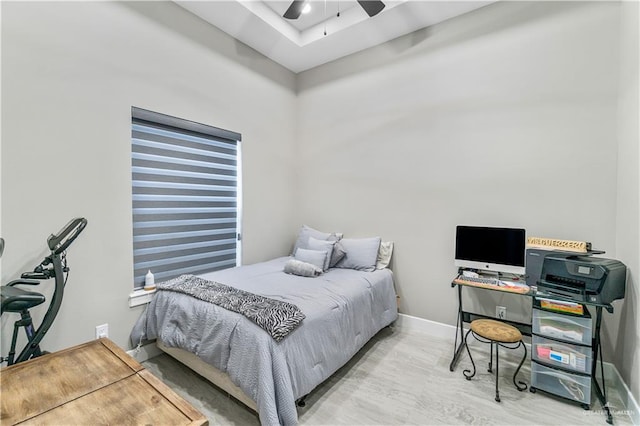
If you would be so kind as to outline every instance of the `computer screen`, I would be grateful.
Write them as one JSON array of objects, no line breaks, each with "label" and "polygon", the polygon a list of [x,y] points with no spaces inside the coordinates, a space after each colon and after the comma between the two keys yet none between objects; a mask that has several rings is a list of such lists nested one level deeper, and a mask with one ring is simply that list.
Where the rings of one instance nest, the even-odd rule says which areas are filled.
[{"label": "computer screen", "polygon": [[465,226],[459,225],[456,229],[455,265],[459,267],[516,274],[523,275],[525,271],[525,247],[526,243],[525,230],[520,228],[481,227],[475,226]]}]

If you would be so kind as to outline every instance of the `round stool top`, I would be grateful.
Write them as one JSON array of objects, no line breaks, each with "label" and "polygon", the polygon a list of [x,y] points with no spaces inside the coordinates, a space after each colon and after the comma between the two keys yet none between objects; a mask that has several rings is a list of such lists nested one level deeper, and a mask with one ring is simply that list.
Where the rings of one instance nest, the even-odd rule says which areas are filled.
[{"label": "round stool top", "polygon": [[500,321],[489,319],[479,319],[471,322],[471,330],[476,334],[486,339],[502,343],[514,343],[519,342],[522,338],[521,332],[515,327]]}]

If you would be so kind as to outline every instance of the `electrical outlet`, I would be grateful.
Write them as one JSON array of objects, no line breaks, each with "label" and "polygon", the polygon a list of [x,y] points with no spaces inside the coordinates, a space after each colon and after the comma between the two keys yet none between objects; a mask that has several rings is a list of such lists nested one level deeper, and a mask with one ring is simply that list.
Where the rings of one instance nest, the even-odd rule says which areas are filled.
[{"label": "electrical outlet", "polygon": [[506,319],[506,307],[500,306],[496,306],[496,318],[504,320]]},{"label": "electrical outlet", "polygon": [[103,325],[96,326],[95,329],[96,339],[103,338],[108,338],[109,331],[109,327],[108,324],[101,324]]}]

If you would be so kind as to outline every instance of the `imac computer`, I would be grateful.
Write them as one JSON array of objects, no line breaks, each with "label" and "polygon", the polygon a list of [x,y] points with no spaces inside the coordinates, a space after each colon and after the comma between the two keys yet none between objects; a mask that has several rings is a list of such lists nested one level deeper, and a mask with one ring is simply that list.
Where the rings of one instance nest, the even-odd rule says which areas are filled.
[{"label": "imac computer", "polygon": [[524,229],[515,228],[482,227],[458,225],[456,229],[455,263],[457,267],[521,275],[525,275],[525,249],[526,241]]}]

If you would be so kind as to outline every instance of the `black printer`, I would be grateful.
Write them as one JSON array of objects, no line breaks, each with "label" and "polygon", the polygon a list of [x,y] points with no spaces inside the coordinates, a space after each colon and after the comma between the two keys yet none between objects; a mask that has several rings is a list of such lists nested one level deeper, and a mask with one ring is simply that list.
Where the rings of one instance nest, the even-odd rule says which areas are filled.
[{"label": "black printer", "polygon": [[542,270],[537,285],[538,290],[544,291],[580,302],[585,302],[608,304],[615,300],[624,298],[626,283],[626,266],[618,260],[585,256],[569,256],[563,255],[555,256],[551,254],[545,256],[542,265]]}]

